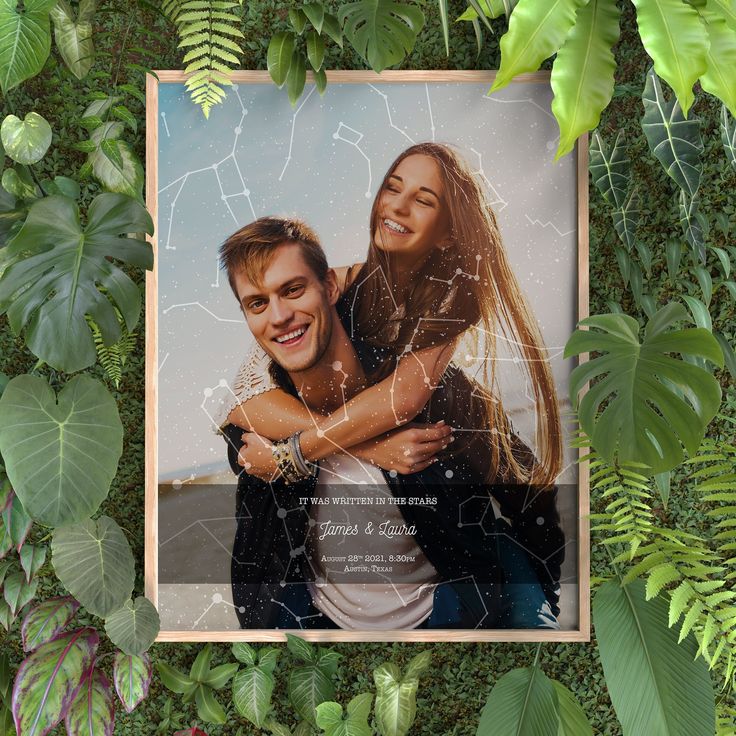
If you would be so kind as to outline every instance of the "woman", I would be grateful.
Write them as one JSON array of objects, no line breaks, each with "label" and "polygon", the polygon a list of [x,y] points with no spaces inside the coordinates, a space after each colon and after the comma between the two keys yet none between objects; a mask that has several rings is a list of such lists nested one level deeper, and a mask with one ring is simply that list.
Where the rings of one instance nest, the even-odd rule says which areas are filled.
[{"label": "woman", "polygon": [[[562,453],[559,415],[554,385],[539,331],[508,263],[492,209],[486,201],[481,183],[451,147],[425,142],[407,149],[396,159],[385,176],[371,212],[371,242],[365,263],[337,270],[342,292],[341,304],[351,339],[359,339],[386,357],[371,376],[373,385],[347,402],[344,408],[326,417],[315,417],[298,399],[276,387],[267,370],[268,362],[261,350],[252,351],[240,371],[236,387],[236,405],[229,413],[228,422],[276,441],[301,429],[300,446],[306,461],[317,461],[342,448],[383,468],[413,473],[426,469],[438,456],[461,455],[476,463],[476,471],[487,482],[529,484],[550,488],[560,470]],[[466,352],[481,353],[486,372],[483,386],[477,384],[473,406],[453,404],[443,416],[448,426],[468,431],[456,432],[457,441],[445,448],[447,436],[426,441],[421,432],[396,431],[424,410],[459,344],[464,339],[471,345]],[[514,434],[500,398],[494,360],[497,334],[514,346],[534,392],[537,434],[537,460]],[[276,468],[266,442],[251,432],[246,432],[239,460],[251,474],[267,479],[276,476]],[[468,380],[456,368],[453,380]]]}]

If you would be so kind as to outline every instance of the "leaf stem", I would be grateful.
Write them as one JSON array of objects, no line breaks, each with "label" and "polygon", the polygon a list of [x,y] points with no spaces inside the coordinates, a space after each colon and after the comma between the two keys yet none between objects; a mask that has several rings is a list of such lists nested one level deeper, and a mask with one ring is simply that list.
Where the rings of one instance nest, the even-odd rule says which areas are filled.
[{"label": "leaf stem", "polygon": [[535,656],[532,667],[537,667],[539,660],[541,651],[542,643],[543,642],[539,642],[537,645]]}]

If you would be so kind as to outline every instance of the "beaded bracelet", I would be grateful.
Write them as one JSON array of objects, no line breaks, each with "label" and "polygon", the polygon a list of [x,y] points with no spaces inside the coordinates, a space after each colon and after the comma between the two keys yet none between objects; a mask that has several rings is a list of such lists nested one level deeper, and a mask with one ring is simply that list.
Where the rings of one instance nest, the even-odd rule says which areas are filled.
[{"label": "beaded bracelet", "polygon": [[300,431],[285,440],[281,440],[272,442],[272,454],[277,467],[283,479],[287,484],[291,484],[313,476],[316,472],[316,468],[310,469],[303,456],[299,444],[299,439]]}]

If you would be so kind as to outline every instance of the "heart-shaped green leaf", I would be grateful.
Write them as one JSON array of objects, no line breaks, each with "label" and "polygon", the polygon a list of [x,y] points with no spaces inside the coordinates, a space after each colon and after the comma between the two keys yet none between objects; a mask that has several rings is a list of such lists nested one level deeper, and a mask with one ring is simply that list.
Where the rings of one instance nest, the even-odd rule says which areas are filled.
[{"label": "heart-shaped green leaf", "polygon": [[558,728],[559,720],[557,695],[551,681],[537,666],[513,670],[503,675],[495,685],[482,712],[476,736],[495,733],[522,736],[558,736]]},{"label": "heart-shaped green leaf", "polygon": [[4,94],[25,80],[40,72],[49,54],[50,48],[50,36],[49,13],[56,0],[24,0],[22,8],[18,9],[18,0],[0,0],[0,88]]},{"label": "heart-shaped green leaf", "polygon": [[400,62],[413,49],[416,38],[424,24],[424,14],[417,5],[389,0],[360,0],[341,5],[338,16],[344,27],[344,32],[357,52],[364,58],[373,70],[380,73],[384,69]]},{"label": "heart-shaped green leaf", "polygon": [[364,693],[354,697],[347,706],[347,713],[343,716],[342,706],[335,702],[326,702],[317,706],[317,724],[324,732],[326,736],[372,736],[373,732],[368,723],[372,700],[372,694]]},{"label": "heart-shaped green leaf", "polygon": [[65,724],[68,736],[112,736],[114,729],[114,704],[113,693],[109,681],[102,671],[92,666],[87,673],[77,694],[70,706],[65,716]]},{"label": "heart-shaped green leaf", "polygon": [[140,656],[148,649],[155,640],[160,628],[160,623],[158,611],[148,599],[142,596],[133,601],[126,601],[122,607],[108,616],[105,623],[105,629],[111,641],[125,653]]},{"label": "heart-shaped green leaf", "polygon": [[691,197],[695,195],[699,187],[702,171],[701,155],[703,151],[703,145],[700,133],[700,120],[696,118],[686,120],[677,100],[666,101],[658,76],[650,69],[642,98],[645,112],[642,121],[642,127],[651,151],[660,162],[670,177]]},{"label": "heart-shaped green leaf", "polygon": [[121,454],[123,431],[114,399],[102,383],[86,375],[74,377],[63,387],[57,397],[46,381],[38,376],[22,375],[11,380],[0,399],[0,448],[9,478],[27,513],[36,520],[49,526],[57,526],[81,520],[95,512],[106,496]]},{"label": "heart-shaped green leaf", "polygon": [[334,700],[335,690],[333,682],[323,670],[316,665],[296,666],[290,671],[288,683],[289,699],[300,717],[316,726],[316,708],[319,704],[327,701]]},{"label": "heart-shaped green leaf", "polygon": [[418,678],[418,672],[408,673],[403,679],[398,667],[392,663],[387,663],[375,669],[373,675],[376,688],[375,718],[381,732],[387,736],[406,736],[416,716],[416,695],[419,683]]},{"label": "heart-shaped green leaf", "polygon": [[121,608],[130,597],[133,589],[135,572],[133,555],[124,533],[113,519],[103,516],[96,521],[88,520],[54,530],[52,542],[52,561],[57,576],[66,589],[91,613],[104,618]]},{"label": "heart-shaped green leaf", "polygon": [[141,656],[127,655],[118,651],[115,656],[113,674],[116,691],[127,712],[132,712],[142,700],[147,697],[152,677],[152,667],[149,654],[145,654]]},{"label": "heart-shaped green leaf", "polygon": [[43,644],[55,638],[69,623],[79,608],[79,603],[69,595],[62,597],[55,597],[42,602],[27,614],[22,624],[21,635],[24,651],[29,652],[34,650]]},{"label": "heart-shaped green leaf", "polygon": [[60,722],[81,686],[83,676],[93,664],[99,640],[96,630],[90,628],[84,628],[58,637],[42,645],[23,661],[16,676],[12,698],[13,714],[20,734],[24,736],[43,736]]},{"label": "heart-shaped green leaf", "polygon": [[25,328],[27,345],[37,356],[59,371],[72,372],[91,366],[97,358],[94,343],[85,315],[89,315],[100,328],[106,345],[114,344],[120,337],[120,327],[112,304],[119,308],[130,331],[135,325],[140,314],[141,298],[139,288],[110,258],[138,267],[149,268],[153,265],[151,245],[123,234],[137,232],[153,233],[152,221],[144,207],[130,197],[107,192],[97,196],[88,208],[87,227],[82,227],[76,202],[64,196],[50,196],[34,203],[21,230],[7,246],[8,256],[15,260],[0,278],[0,312],[7,312],[11,327],[18,333]]},{"label": "heart-shaped green leaf", "polygon": [[67,66],[77,79],[83,79],[91,68],[94,61],[94,50],[92,26],[91,22],[95,12],[95,0],[81,0],[76,20],[73,11],[67,0],[57,0],[50,14],[54,27],[54,35],[57,48]]},{"label": "heart-shaped green leaf", "polygon": [[233,681],[233,701],[238,712],[257,727],[262,729],[271,710],[271,699],[274,686],[274,679],[270,672],[256,665],[251,665],[238,672]]},{"label": "heart-shaped green leaf", "polygon": [[50,125],[42,116],[34,112],[29,112],[22,121],[15,115],[7,115],[0,126],[0,134],[5,151],[8,156],[19,164],[28,165],[36,163],[42,159],[51,144],[52,132]]},{"label": "heart-shaped green leaf", "polygon": [[608,691],[625,734],[646,734],[654,736],[713,736],[715,720],[714,690],[706,662],[697,656],[698,644],[692,634],[678,645],[678,632],[668,626],[669,601],[661,597],[646,601],[644,581],[636,580],[624,587],[616,580],[604,583],[595,594],[592,605],[593,620]]},{"label": "heart-shaped green leaf", "polygon": [[[577,330],[566,344],[565,358],[587,352],[598,352],[604,354],[578,366],[571,375],[571,396],[578,407],[578,416],[582,430],[589,436],[595,449],[608,461],[644,463],[656,473],[671,469],[683,461],[683,444],[689,453],[696,452],[708,424],[720,407],[721,387],[708,370],[670,356],[674,353],[706,359],[719,366],[724,362],[721,349],[711,333],[702,328],[670,330],[675,322],[688,319],[684,306],[672,302],[657,312],[647,325],[643,342],[639,343],[639,326],[636,320],[623,314],[597,315],[581,321],[589,330]],[[599,379],[578,402],[578,393],[590,379]],[[600,407],[605,402],[606,408],[599,414]]]}]

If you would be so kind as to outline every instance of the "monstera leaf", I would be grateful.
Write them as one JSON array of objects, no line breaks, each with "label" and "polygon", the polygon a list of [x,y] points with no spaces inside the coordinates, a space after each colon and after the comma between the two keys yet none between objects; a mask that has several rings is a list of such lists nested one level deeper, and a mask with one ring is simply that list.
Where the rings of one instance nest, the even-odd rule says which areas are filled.
[{"label": "monstera leaf", "polygon": [[42,645],[23,661],[16,675],[12,698],[12,708],[18,733],[24,736],[41,736],[47,733],[61,721],[78,692],[84,675],[92,667],[99,640],[97,633],[93,628],[84,628],[58,637]]},{"label": "monstera leaf", "polygon": [[0,398],[0,452],[4,459],[8,476],[27,513],[38,522],[55,527],[81,520],[95,512],[107,494],[121,454],[123,430],[114,399],[102,383],[88,376],[76,376],[65,385],[57,396],[45,380],[37,376],[23,375],[11,380]]},{"label": "monstera leaf", "polygon": [[364,693],[354,697],[347,706],[347,711],[344,715],[342,705],[335,702],[328,702],[320,704],[316,710],[317,714],[316,718],[317,724],[324,732],[325,736],[372,736],[373,732],[368,723],[371,708],[372,698],[371,693]]},{"label": "monstera leaf", "polygon": [[52,8],[50,16],[54,25],[54,34],[56,46],[70,71],[80,80],[84,78],[91,68],[94,60],[94,50],[92,26],[91,22],[95,11],[95,0],[80,0],[76,21],[72,8],[66,0],[57,0],[56,5]]},{"label": "monstera leaf", "polygon": [[52,543],[52,562],[57,576],[66,589],[91,613],[103,618],[119,610],[131,595],[134,583],[135,571],[133,555],[124,533],[113,519],[103,516],[96,521],[88,520],[77,524],[65,526],[54,531]]},{"label": "monstera leaf", "polygon": [[645,583],[639,579],[623,587],[615,580],[606,582],[598,589],[592,604],[593,621],[608,691],[625,735],[678,736],[713,736],[715,721],[715,708],[713,687],[705,660],[697,657],[698,645],[692,633],[678,645],[678,631],[668,626],[669,601],[659,596],[647,601],[645,595]]},{"label": "monstera leaf", "polygon": [[50,34],[49,13],[56,0],[25,0],[19,9],[19,0],[0,0],[0,88],[4,94],[25,80],[40,72],[50,52]]},{"label": "monstera leaf", "polygon": [[344,26],[344,32],[356,50],[367,62],[371,68],[378,72],[401,61],[413,48],[416,38],[424,23],[424,15],[417,5],[389,0],[361,0],[342,5],[339,12],[339,20]]},{"label": "monstera leaf", "polygon": [[127,655],[118,651],[115,656],[113,674],[116,691],[127,712],[132,712],[143,699],[147,696],[152,678],[152,667],[149,655],[145,653],[141,656]]},{"label": "monstera leaf", "polygon": [[[641,462],[657,473],[669,470],[683,461],[683,446],[693,454],[702,440],[706,427],[719,408],[721,395],[720,385],[708,370],[668,355],[673,352],[706,359],[721,367],[723,363],[722,351],[713,335],[704,328],[671,330],[673,323],[689,319],[682,304],[672,302],[657,312],[647,324],[643,342],[639,343],[639,326],[634,318],[621,314],[603,314],[582,320],[580,324],[593,329],[574,332],[565,349],[565,358],[587,352],[599,352],[604,354],[578,366],[571,375],[571,395],[578,406],[578,418],[582,429],[590,438],[595,449],[609,462]],[[599,378],[578,402],[578,394],[587,382]]]},{"label": "monstera leaf", "polygon": [[114,729],[114,702],[112,689],[106,675],[95,667],[91,667],[84,677],[82,685],[64,717],[68,736],[112,736]]},{"label": "monstera leaf", "polygon": [[662,165],[670,177],[691,197],[695,195],[699,187],[702,171],[702,164],[700,157],[703,151],[703,145],[700,134],[700,121],[696,118],[686,120],[677,100],[666,101],[659,80],[651,69],[648,74],[642,99],[645,112],[642,121],[642,127],[652,152]]},{"label": "monstera leaf", "polygon": [[86,227],[82,228],[77,205],[72,199],[59,195],[47,197],[34,203],[22,228],[6,247],[11,263],[0,279],[0,312],[7,312],[10,325],[18,335],[25,328],[27,346],[37,356],[56,369],[69,373],[83,369],[95,363],[96,353],[92,333],[84,315],[90,316],[99,327],[106,345],[113,345],[122,335],[113,304],[118,307],[130,331],[135,325],[140,314],[141,296],[138,287],[110,258],[143,268],[152,267],[152,250],[149,244],[122,234],[133,232],[153,233],[152,221],[144,207],[128,196],[107,192],[97,196],[89,207]]},{"label": "monstera leaf", "polygon": [[21,635],[24,651],[29,652],[34,650],[43,644],[57,637],[69,623],[79,608],[79,603],[69,596],[47,599],[31,610],[24,619],[21,630]]},{"label": "monstera leaf", "polygon": [[159,632],[160,624],[158,611],[146,597],[139,597],[134,600],[127,601],[119,610],[112,613],[107,619],[105,625],[106,632],[112,642],[127,654],[141,655],[151,646]]},{"label": "monstera leaf", "polygon": [[488,734],[515,734],[519,736],[558,736],[558,697],[551,681],[538,667],[534,666],[510,671],[502,676],[494,687],[482,712],[477,736]]}]

